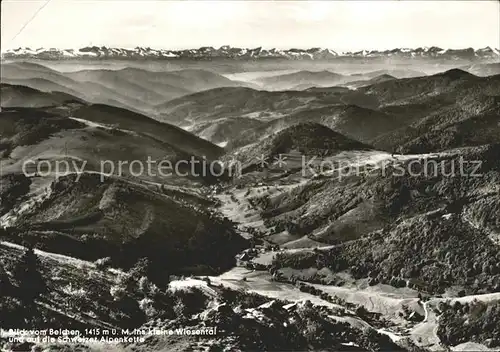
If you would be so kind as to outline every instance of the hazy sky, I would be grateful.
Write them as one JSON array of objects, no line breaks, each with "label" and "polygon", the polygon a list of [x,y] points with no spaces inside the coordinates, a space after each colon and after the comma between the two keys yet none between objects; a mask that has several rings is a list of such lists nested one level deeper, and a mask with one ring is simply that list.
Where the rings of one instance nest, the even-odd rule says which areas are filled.
[{"label": "hazy sky", "polygon": [[[172,49],[227,45],[245,47],[327,47],[336,50],[383,49],[398,47],[439,46],[449,48],[500,46],[500,3],[496,1],[325,1],[211,1],[65,0],[2,0],[1,5],[1,40],[2,50],[21,46],[75,48],[90,45],[101,45],[123,47],[147,46]],[[29,22],[33,15],[45,4],[44,8]],[[13,40],[21,28],[28,23],[23,31]]]}]

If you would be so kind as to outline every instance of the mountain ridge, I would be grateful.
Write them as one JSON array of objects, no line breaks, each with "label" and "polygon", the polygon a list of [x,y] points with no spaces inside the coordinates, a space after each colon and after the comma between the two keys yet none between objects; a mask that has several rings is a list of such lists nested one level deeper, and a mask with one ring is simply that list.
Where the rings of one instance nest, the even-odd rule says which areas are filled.
[{"label": "mountain ridge", "polygon": [[28,47],[9,49],[2,53],[2,59],[28,58],[43,59],[77,59],[81,58],[90,59],[160,59],[164,60],[187,59],[203,60],[222,59],[244,59],[248,60],[265,59],[310,60],[330,60],[340,58],[407,58],[452,59],[456,60],[463,59],[473,61],[479,59],[500,59],[500,49],[488,47],[476,49],[471,48],[455,49],[444,49],[437,46],[413,48],[396,48],[389,50],[366,50],[341,52],[326,48],[317,47],[306,49],[293,48],[287,49],[279,49],[275,48],[265,49],[261,47],[253,48],[241,48],[225,45],[218,48],[204,46],[197,49],[183,49],[179,50],[161,49],[156,49],[148,47],[120,48],[101,46],[89,46],[77,49],[41,48],[33,49]]}]

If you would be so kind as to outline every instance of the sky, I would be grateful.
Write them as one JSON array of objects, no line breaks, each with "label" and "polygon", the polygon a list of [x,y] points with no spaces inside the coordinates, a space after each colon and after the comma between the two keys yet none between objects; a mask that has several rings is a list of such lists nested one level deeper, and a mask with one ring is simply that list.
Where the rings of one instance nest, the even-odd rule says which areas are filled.
[{"label": "sky", "polygon": [[2,0],[1,5],[1,50],[20,47],[42,47],[75,48],[91,45],[131,48],[138,46],[157,48],[178,49],[228,45],[239,47],[293,48],[327,47],[337,51],[385,49],[400,47],[438,46],[445,48],[483,47],[487,46],[500,47],[500,2],[484,0],[478,1],[421,1],[411,0],[389,1],[239,1],[93,0]]}]

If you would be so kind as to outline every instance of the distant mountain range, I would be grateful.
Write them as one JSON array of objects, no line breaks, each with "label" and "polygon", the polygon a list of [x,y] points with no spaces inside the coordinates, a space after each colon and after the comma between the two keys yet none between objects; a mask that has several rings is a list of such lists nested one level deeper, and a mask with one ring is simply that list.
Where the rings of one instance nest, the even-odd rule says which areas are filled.
[{"label": "distant mountain range", "polygon": [[345,57],[360,58],[439,58],[457,60],[500,59],[500,49],[487,47],[476,50],[472,48],[458,49],[445,49],[438,47],[420,47],[415,49],[405,48],[398,48],[383,51],[373,50],[365,50],[354,52],[337,52],[331,49],[321,48],[299,49],[295,48],[282,50],[274,48],[265,50],[261,47],[251,49],[230,47],[226,45],[217,49],[213,47],[203,47],[196,49],[175,50],[159,49],[154,49],[147,47],[137,47],[132,49],[92,46],[76,49],[38,48],[39,49],[25,48],[10,49],[2,53],[2,58],[72,59],[78,58],[121,59],[184,59],[210,60],[215,59],[276,59],[299,60],[327,60]]},{"label": "distant mountain range", "polygon": [[[218,350],[256,350],[401,351],[410,352],[492,350],[500,346],[500,93],[500,60],[401,59],[349,58],[325,61],[218,59],[211,60],[106,59],[58,60],[12,59],[0,64],[0,316],[3,329],[26,331],[40,328],[77,331],[86,336],[95,329],[136,332],[146,330],[135,341],[112,335],[113,340],[68,340],[39,344],[0,336],[0,349],[9,351],[77,349],[87,352],[113,345],[115,350],[155,351]],[[165,329],[184,332],[188,338],[155,333]],[[208,327],[218,332],[199,333]]]}]

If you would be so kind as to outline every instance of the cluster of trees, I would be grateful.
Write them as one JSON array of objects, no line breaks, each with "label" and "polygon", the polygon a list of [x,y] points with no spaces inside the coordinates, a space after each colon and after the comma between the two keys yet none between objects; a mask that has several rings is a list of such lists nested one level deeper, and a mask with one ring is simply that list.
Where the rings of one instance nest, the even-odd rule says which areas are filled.
[{"label": "cluster of trees", "polygon": [[442,313],[438,320],[439,324],[437,334],[443,343],[453,346],[470,341],[486,344],[490,348],[500,347],[500,300],[490,304],[484,303],[476,300],[469,303],[462,304],[458,301],[453,304],[446,302],[441,302],[438,308]]},{"label": "cluster of trees", "polygon": [[150,319],[155,318],[171,318],[174,316],[173,305],[173,297],[170,297],[167,291],[170,276],[168,272],[152,264],[146,257],[139,259],[134,266],[126,272],[121,273],[117,276],[114,284],[110,288],[109,294],[110,294],[113,302],[105,302],[112,308],[116,315],[115,320],[119,322],[119,326],[126,328],[136,328],[140,326]]},{"label": "cluster of trees", "polygon": [[[202,316],[205,318],[204,324],[217,326],[219,341],[222,347],[239,350],[344,350],[342,343],[354,342],[363,350],[401,350],[386,336],[382,335],[371,329],[363,331],[358,330],[343,322],[336,322],[327,316],[332,313],[327,309],[315,306],[309,301],[297,304],[284,308],[287,302],[277,300],[271,301],[262,297],[257,297],[253,294],[246,298],[247,293],[239,292],[224,292],[225,302]],[[254,311],[258,312],[256,316],[265,316],[265,318],[250,318]]]},{"label": "cluster of trees", "polygon": [[464,287],[464,294],[474,294],[500,291],[500,248],[493,245],[490,239],[484,234],[462,221],[445,221],[439,216],[434,218],[428,217],[421,217],[396,223],[384,231],[375,233],[357,241],[352,241],[325,251],[303,252],[277,255],[273,263],[274,268],[290,267],[295,269],[320,268],[326,267],[335,272],[348,271],[355,279],[370,278],[370,284],[383,283],[398,287],[410,286],[422,291],[441,294],[450,286],[457,285]]},{"label": "cluster of trees", "polygon": [[[148,259],[142,258],[127,272],[118,275],[111,286],[100,278],[82,276],[83,284],[73,285],[71,281],[68,287],[73,287],[73,293],[61,295],[63,286],[56,290],[49,285],[48,275],[32,247],[28,247],[22,256],[13,262],[5,263],[0,263],[0,321],[3,328],[38,328],[42,326],[59,327],[69,327],[62,325],[65,318],[58,315],[53,317],[51,312],[46,310],[39,302],[48,302],[56,298],[59,309],[71,312],[91,311],[104,320],[123,328],[137,328],[152,318],[162,318],[173,319],[180,313],[174,309],[176,305],[188,307],[184,311],[188,312],[194,305],[192,300],[186,299],[180,304],[178,295],[166,290],[169,282],[169,273],[152,265]],[[110,259],[106,258],[97,262],[96,267],[100,270],[105,270],[109,265]],[[61,276],[57,267],[50,268],[50,275]]]},{"label": "cluster of trees", "polygon": [[181,290],[173,291],[168,290],[170,278],[169,273],[153,264],[146,258],[140,258],[131,269],[117,276],[115,283],[110,288],[110,295],[113,301],[107,303],[115,314],[114,319],[120,327],[129,328],[136,328],[151,320],[157,319],[186,321],[190,319],[192,315],[201,312],[206,305],[207,297],[198,289]]},{"label": "cluster of trees", "polygon": [[[7,328],[7,327],[26,328],[32,327],[33,322],[39,319],[36,307],[36,301],[49,291],[43,274],[43,270],[37,257],[32,247],[28,247],[22,256],[17,260],[12,268],[6,266],[5,263],[0,263],[0,314],[2,327]],[[10,276],[7,269],[12,269]]]},{"label": "cluster of trees", "polygon": [[[217,326],[217,339],[214,346],[215,350],[224,348],[248,350],[304,350],[311,349],[339,350],[344,347],[340,343],[354,342],[362,348],[369,350],[392,350],[399,349],[389,338],[374,331],[359,331],[348,324],[332,321],[328,316],[331,312],[315,306],[308,302],[284,309],[287,302],[277,300],[270,302],[268,298],[256,294],[233,290],[219,286],[211,286],[218,294],[217,304],[208,304],[213,298],[197,288],[193,288],[171,291],[150,290],[139,303],[140,309],[147,313],[149,309],[155,314],[146,314],[151,321],[163,320],[169,328],[192,326]],[[265,315],[265,319],[249,318],[253,311],[258,311],[257,316]],[[128,287],[129,294],[139,291],[138,287]],[[129,278],[131,286],[138,285],[137,280]],[[128,280],[121,279],[121,286]]]},{"label": "cluster of trees", "polygon": [[268,298],[263,296],[256,293],[248,292],[243,291],[245,290],[233,290],[225,288],[220,288],[222,300],[225,302],[230,302],[236,303],[244,309],[249,308],[257,307],[267,302]]},{"label": "cluster of trees", "polygon": [[[0,178],[0,182],[2,186],[0,196],[0,216],[12,210],[18,199],[29,191],[29,188],[31,183],[30,179],[22,174],[9,174]],[[0,148],[1,151],[1,145]]]}]

